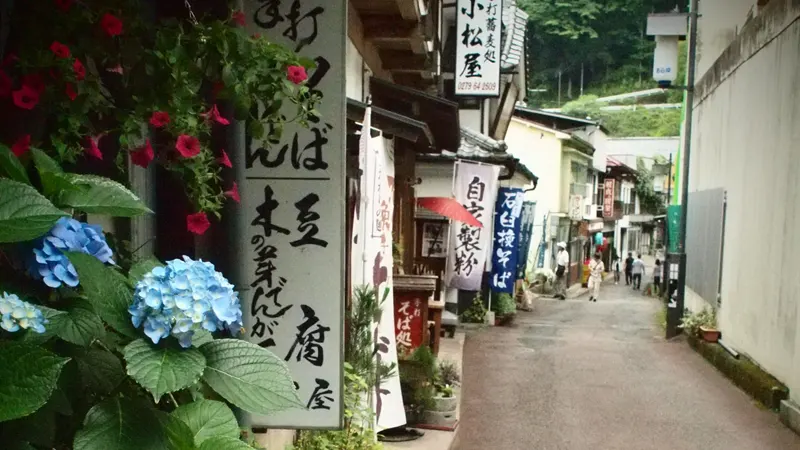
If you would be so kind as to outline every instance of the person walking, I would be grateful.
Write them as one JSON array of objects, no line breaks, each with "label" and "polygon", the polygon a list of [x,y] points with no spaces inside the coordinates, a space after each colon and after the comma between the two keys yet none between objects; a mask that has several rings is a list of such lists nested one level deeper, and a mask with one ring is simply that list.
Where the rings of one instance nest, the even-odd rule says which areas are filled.
[{"label": "person walking", "polygon": [[624,267],[626,280],[626,285],[630,285],[632,282],[632,267],[634,260],[633,255],[632,257],[632,252],[629,252],[627,258],[625,259],[625,263]]},{"label": "person walking", "polygon": [[613,264],[614,272],[615,285],[618,285],[620,280],[620,261],[619,257],[615,257],[615,258],[612,264]]},{"label": "person walking", "polygon": [[642,277],[645,275],[645,267],[644,263],[641,258],[641,254],[638,254],[636,260],[635,258],[631,265],[632,267],[633,289],[636,290],[640,290]]},{"label": "person walking", "polygon": [[655,296],[659,296],[661,285],[663,267],[661,263],[660,259],[655,259],[655,266],[653,272],[653,293]]},{"label": "person walking", "polygon": [[566,243],[560,242],[556,245],[559,249],[556,257],[556,275],[555,298],[566,300],[566,281],[569,264],[569,254],[566,249]]},{"label": "person walking", "polygon": [[600,293],[600,289],[603,279],[603,274],[605,271],[605,267],[601,257],[601,253],[596,252],[593,259],[589,264],[590,273],[588,283],[590,295],[589,302],[597,302]]}]

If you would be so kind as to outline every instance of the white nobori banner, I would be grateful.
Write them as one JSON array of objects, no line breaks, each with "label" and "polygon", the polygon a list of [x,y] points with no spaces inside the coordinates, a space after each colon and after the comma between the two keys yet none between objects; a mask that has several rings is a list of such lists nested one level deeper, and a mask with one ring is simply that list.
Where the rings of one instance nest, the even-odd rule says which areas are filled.
[{"label": "white nobori banner", "polygon": [[454,198],[479,220],[484,227],[472,227],[457,221],[451,221],[450,240],[446,273],[449,287],[470,291],[478,291],[481,287],[482,278],[492,235],[494,206],[497,195],[500,167],[496,166],[457,162],[455,166]]}]

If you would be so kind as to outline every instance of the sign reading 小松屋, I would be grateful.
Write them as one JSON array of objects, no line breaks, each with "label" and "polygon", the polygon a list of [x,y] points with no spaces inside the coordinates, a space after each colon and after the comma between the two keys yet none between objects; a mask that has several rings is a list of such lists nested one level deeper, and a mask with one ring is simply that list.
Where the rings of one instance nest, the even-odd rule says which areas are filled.
[{"label": "sign reading \u5c0f\u677e\u5c4b", "polygon": [[502,0],[457,0],[456,7],[457,29],[456,37],[455,94],[463,96],[485,96],[496,97],[500,95],[501,53],[502,9]]},{"label": "sign reading \u5c0f\u677e\u5c4b", "polygon": [[[248,340],[269,350],[287,363],[303,405],[268,416],[247,416],[249,425],[273,428],[340,428],[343,415],[343,310],[345,290],[345,175],[345,76],[346,2],[342,0],[295,0],[276,1],[244,0],[248,34],[258,33],[317,62],[307,81],[308,87],[323,96],[318,108],[321,117],[306,128],[294,123],[286,124],[280,143],[272,144],[246,136],[243,167],[238,167],[242,189],[242,212],[239,220],[242,281],[247,289],[241,294]],[[287,118],[297,113],[287,108]]]},{"label": "sign reading \u5c0f\u677e\u5c4b", "polygon": [[492,276],[490,282],[492,292],[503,293],[513,293],[516,279],[518,258],[519,254],[521,217],[524,192],[519,188],[500,188],[495,209],[494,243],[492,252]]},{"label": "sign reading \u5c0f\u677e\u5c4b", "polygon": [[458,162],[455,166],[455,199],[460,203],[481,223],[483,227],[474,227],[453,220],[451,225],[446,272],[446,279],[450,287],[470,291],[480,290],[492,229],[494,203],[497,195],[497,186],[500,167]]}]

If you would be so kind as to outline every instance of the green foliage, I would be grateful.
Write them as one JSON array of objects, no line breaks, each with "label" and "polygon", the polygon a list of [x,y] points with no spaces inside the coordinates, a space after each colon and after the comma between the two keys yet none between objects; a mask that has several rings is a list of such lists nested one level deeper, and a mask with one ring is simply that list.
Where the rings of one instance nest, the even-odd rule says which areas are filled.
[{"label": "green foliage", "polygon": [[513,298],[510,294],[504,293],[505,294],[496,295],[491,305],[491,310],[495,312],[496,316],[503,316],[516,314],[516,303]]},{"label": "green foliage", "polygon": [[675,0],[583,0],[577,1],[519,0],[517,4],[529,14],[527,47],[533,69],[529,74],[529,88],[534,89],[546,89],[546,93],[529,93],[528,104],[539,107],[558,107],[558,74],[561,73],[561,101],[570,100],[568,85],[572,85],[573,99],[580,93],[579,84],[583,73],[585,92],[601,96],[617,94],[655,87],[655,83],[651,81],[653,42],[644,35],[647,14],[651,12],[668,12],[677,4]]},{"label": "green foliage", "polygon": [[6,178],[0,178],[0,191],[3,195],[0,199],[0,243],[9,243],[20,242],[34,239],[48,232],[59,218],[66,216],[64,212],[58,209],[43,196],[32,187]]},{"label": "green foliage", "polygon": [[292,449],[297,450],[379,450],[384,447],[375,441],[373,429],[370,424],[375,420],[371,409],[364,399],[372,387],[366,380],[354,372],[353,367],[346,362],[345,367],[345,425],[343,430],[335,431],[300,431],[296,442]]},{"label": "green foliage", "polygon": [[60,372],[69,359],[60,357],[40,347],[18,343],[5,342],[0,344],[0,422],[27,416],[45,405],[55,389]]},{"label": "green foliage", "polygon": [[704,327],[716,329],[717,325],[716,311],[712,308],[707,307],[699,312],[693,313],[686,310],[679,326],[681,328],[690,335],[694,336],[698,336],[700,332],[700,328]]},{"label": "green foliage", "polygon": [[470,307],[461,314],[459,320],[463,323],[476,323],[480,324],[485,323],[485,321],[487,310],[479,293],[477,293]]},{"label": "green foliage", "polygon": [[172,412],[172,416],[184,422],[193,433],[195,445],[199,447],[206,441],[215,442],[215,439],[233,439],[238,441],[240,432],[238,424],[232,411],[225,403],[211,400],[200,400],[179,407]]},{"label": "green foliage", "polygon": [[155,402],[159,401],[163,395],[175,392],[188,387],[198,382],[206,366],[206,360],[202,353],[196,348],[183,349],[175,345],[160,347],[151,346],[145,339],[139,339],[132,342],[125,347],[123,355],[125,360],[128,373],[134,380],[152,394]]},{"label": "green foliage", "polygon": [[572,116],[591,119],[600,121],[609,131],[610,135],[616,137],[671,137],[680,135],[681,109],[643,109],[612,111],[604,111],[600,108],[607,105],[597,102],[597,95],[585,95],[574,101],[565,104],[562,109],[563,113]]},{"label": "green foliage", "polygon": [[424,411],[433,407],[436,390],[436,383],[438,375],[438,369],[436,359],[429,346],[423,345],[416,349],[407,357],[399,360],[399,366],[402,396],[409,423],[416,423],[421,419]]},{"label": "green foliage", "polygon": [[637,163],[636,179],[634,189],[636,196],[639,200],[641,209],[645,212],[657,215],[664,214],[666,210],[666,198],[661,194],[654,191],[654,177],[651,170],[647,168],[640,158]]}]

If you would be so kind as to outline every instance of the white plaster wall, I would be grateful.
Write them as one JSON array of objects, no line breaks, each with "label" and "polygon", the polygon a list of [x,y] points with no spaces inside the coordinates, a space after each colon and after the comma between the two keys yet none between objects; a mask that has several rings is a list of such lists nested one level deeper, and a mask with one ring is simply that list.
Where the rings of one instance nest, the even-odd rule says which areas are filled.
[{"label": "white plaster wall", "polygon": [[415,164],[416,176],[422,180],[422,183],[415,186],[415,191],[416,197],[453,197],[453,163],[435,163],[419,162]]},{"label": "white plaster wall", "polygon": [[[800,21],[796,19],[774,40],[759,30],[758,37],[744,41],[749,48],[763,47],[734,69],[712,90],[708,90],[696,102],[689,183],[690,192],[721,187],[727,189],[728,201],[721,288],[722,306],[719,313],[719,324],[725,340],[738,350],[750,356],[759,364],[789,386],[793,399],[800,402],[800,322],[798,312],[800,289],[797,262],[800,251],[800,235],[796,231],[800,222],[800,90]],[[734,1],[704,0],[707,5],[718,5],[720,15]],[[689,291],[686,306],[697,308],[705,304]],[[800,7],[794,5],[792,14],[800,18]]]},{"label": "white plaster wall", "polygon": [[481,110],[477,109],[460,109],[459,112],[459,116],[460,126],[477,132],[481,132]]},{"label": "white plaster wall", "polygon": [[698,21],[698,47],[697,74],[703,74],[708,70],[736,36],[743,25],[751,9],[755,9],[756,0],[701,0],[699,6],[700,17]]},{"label": "white plaster wall", "polygon": [[[543,226],[547,234],[546,240],[550,239],[551,228],[544,219],[546,215],[560,212],[561,178],[562,143],[555,134],[537,127],[531,123],[517,118],[512,118],[505,140],[508,147],[508,152],[517,158],[540,178],[536,190],[525,194],[526,201],[535,201],[537,205],[529,255],[529,267],[535,267],[536,261],[536,253],[541,241]],[[550,257],[549,248],[545,256],[545,267],[549,267]]]},{"label": "white plaster wall", "polygon": [[347,97],[360,101],[364,100],[363,90],[364,79],[363,74],[364,66],[364,62],[363,58],[352,41],[348,37],[348,44],[346,50],[346,93]]}]

